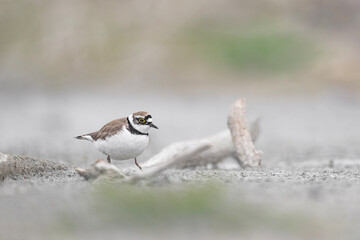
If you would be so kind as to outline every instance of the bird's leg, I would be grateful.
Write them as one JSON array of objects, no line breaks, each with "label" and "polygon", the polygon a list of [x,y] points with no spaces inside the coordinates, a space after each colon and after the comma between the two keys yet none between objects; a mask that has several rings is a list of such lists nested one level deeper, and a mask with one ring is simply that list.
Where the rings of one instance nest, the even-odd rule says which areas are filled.
[{"label": "bird's leg", "polygon": [[109,155],[108,154],[107,159],[108,163],[111,163],[111,160]]},{"label": "bird's leg", "polygon": [[142,170],[142,169],[138,163],[136,157],[135,159],[135,163],[137,167],[139,167],[140,170]]}]

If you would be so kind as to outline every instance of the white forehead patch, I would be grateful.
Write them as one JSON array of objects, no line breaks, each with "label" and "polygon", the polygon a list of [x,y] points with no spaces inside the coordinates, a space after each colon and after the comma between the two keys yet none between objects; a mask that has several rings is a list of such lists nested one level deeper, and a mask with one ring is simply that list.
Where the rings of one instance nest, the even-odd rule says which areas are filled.
[{"label": "white forehead patch", "polygon": [[152,118],[148,118],[147,121],[147,122],[151,123],[152,122]]}]

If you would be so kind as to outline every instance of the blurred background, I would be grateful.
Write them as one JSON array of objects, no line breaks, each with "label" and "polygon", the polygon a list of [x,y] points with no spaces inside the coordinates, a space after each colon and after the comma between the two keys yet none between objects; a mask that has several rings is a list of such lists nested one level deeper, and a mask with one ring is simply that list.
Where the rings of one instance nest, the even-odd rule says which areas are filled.
[{"label": "blurred background", "polygon": [[[336,145],[357,141],[360,131],[350,128],[356,124],[358,97],[360,88],[359,49],[360,2],[354,0],[310,1],[246,1],[139,1],[6,1],[1,3],[0,16],[0,84],[2,116],[0,120],[1,141],[2,151],[28,153],[38,156],[55,157],[64,152],[64,148],[76,158],[100,157],[88,144],[74,141],[70,137],[96,130],[110,120],[141,110],[150,111],[160,127],[147,153],[151,155],[169,142],[210,135],[226,127],[226,115],[230,104],[239,97],[248,97],[250,120],[259,117],[263,119],[265,150],[272,151],[270,144],[277,145],[276,152],[284,142],[295,146],[303,144]],[[336,123],[337,131],[330,131]]]},{"label": "blurred background", "polygon": [[253,2],[245,0],[241,1],[183,1],[176,3],[168,1],[75,1],[54,1],[50,2],[36,1],[1,1],[1,89],[83,90],[91,88],[102,89],[107,88],[120,91],[124,88],[145,90],[147,87],[171,91],[175,89],[201,91],[206,92],[210,89],[229,89],[233,86],[239,89],[247,89],[269,94],[288,93],[290,90],[299,93],[306,91],[322,90],[332,87],[344,87],[355,88],[359,87],[358,54],[359,29],[358,1],[351,0],[339,1],[295,1],[274,0]]},{"label": "blurred background", "polygon": [[[360,120],[359,102],[360,84],[360,2],[356,0],[250,0],[148,1],[132,0],[112,1],[80,0],[76,1],[0,0],[0,152],[17,153],[64,162],[84,167],[104,156],[96,151],[90,143],[74,140],[74,136],[98,130],[106,122],[140,110],[150,111],[159,130],[150,132],[151,141],[147,150],[138,158],[141,163],[171,142],[209,136],[225,129],[229,106],[239,97],[247,97],[249,122],[260,117],[261,135],[256,147],[264,151],[263,165],[269,167],[285,163],[289,165],[300,162],[341,159],[350,160],[358,159],[360,154],[360,130],[357,126]],[[38,209],[48,198],[34,193]],[[64,191],[67,199],[74,193],[68,186]],[[120,167],[131,165],[131,161],[115,163]],[[224,168],[238,168],[230,160]],[[15,186],[11,186],[8,191],[18,193]],[[50,199],[58,198],[59,193],[52,193]],[[48,191],[49,187],[43,187],[40,192]],[[153,204],[164,204],[153,199]],[[74,190],[82,189],[82,184]]]}]

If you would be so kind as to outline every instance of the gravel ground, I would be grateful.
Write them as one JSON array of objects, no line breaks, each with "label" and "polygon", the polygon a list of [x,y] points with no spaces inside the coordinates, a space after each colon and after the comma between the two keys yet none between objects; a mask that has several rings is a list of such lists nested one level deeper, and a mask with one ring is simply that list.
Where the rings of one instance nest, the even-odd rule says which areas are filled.
[{"label": "gravel ground", "polygon": [[[20,180],[7,179],[0,184],[0,239],[97,239],[101,238],[116,239],[122,238],[179,239],[193,237],[203,239],[321,239],[358,239],[360,217],[360,128],[356,127],[360,120],[359,101],[341,93],[329,92],[316,97],[248,98],[248,110],[250,120],[260,116],[262,131],[257,147],[264,151],[263,167],[259,169],[239,169],[232,159],[227,159],[218,170],[201,169],[169,170],[154,179],[135,186],[122,186],[118,183],[108,185],[101,182],[86,182],[70,170],[56,175],[51,174]],[[101,92],[95,100],[92,93],[28,93],[19,98],[7,92],[1,95],[0,107],[2,111],[0,122],[0,151],[6,153],[18,153],[78,166],[86,167],[97,158],[104,157],[88,143],[74,140],[73,136],[95,130],[107,121],[133,111],[142,109],[150,111],[160,129],[151,133],[151,144],[139,161],[143,161],[171,142],[211,135],[225,128],[228,108],[240,93],[231,93],[215,98],[211,95],[168,95],[162,92],[154,95],[144,94],[137,99]],[[121,168],[132,166],[132,162],[118,162],[117,166]]]}]

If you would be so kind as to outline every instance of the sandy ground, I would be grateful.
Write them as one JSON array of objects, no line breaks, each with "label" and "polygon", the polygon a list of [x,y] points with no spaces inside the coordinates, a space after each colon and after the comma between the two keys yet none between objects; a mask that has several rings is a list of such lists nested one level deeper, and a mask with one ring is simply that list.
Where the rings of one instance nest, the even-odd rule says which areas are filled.
[{"label": "sandy ground", "polygon": [[[261,118],[262,133],[256,148],[264,151],[263,168],[253,170],[241,170],[230,158],[217,170],[201,169],[169,170],[152,180],[132,187],[116,184],[109,186],[101,182],[87,183],[71,171],[20,180],[6,179],[0,186],[0,239],[97,239],[101,238],[116,239],[122,238],[179,239],[192,237],[203,239],[321,239],[357,239],[360,233],[358,226],[360,219],[360,130],[357,126],[360,119],[359,100],[341,92],[331,91],[316,96],[288,97],[265,97],[247,96],[249,119]],[[120,95],[115,92],[85,92],[81,93],[68,91],[64,93],[25,93],[21,97],[10,92],[1,94],[0,152],[17,153],[68,163],[74,166],[86,167],[97,158],[104,157],[88,143],[74,140],[73,136],[95,130],[107,121],[138,110],[149,110],[160,130],[151,132],[151,144],[139,160],[143,161],[170,143],[180,140],[198,138],[214,134],[226,127],[226,117],[229,106],[239,96],[244,96],[240,91],[222,95],[206,94],[168,94],[164,92],[136,95]],[[132,161],[115,163],[120,168],[132,167]]]}]

